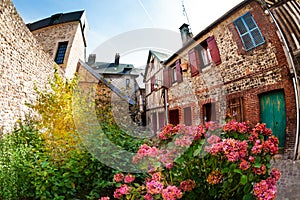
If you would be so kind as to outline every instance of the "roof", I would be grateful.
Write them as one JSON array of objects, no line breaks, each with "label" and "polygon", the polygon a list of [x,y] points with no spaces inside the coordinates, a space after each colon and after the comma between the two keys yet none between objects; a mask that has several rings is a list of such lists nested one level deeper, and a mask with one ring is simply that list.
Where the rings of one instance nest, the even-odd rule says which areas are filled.
[{"label": "roof", "polygon": [[[150,56],[150,53],[155,56],[158,60],[162,62],[166,60],[170,55],[171,54],[168,54],[156,51],[150,50],[149,49],[149,54]],[[150,57],[147,58],[149,59]],[[149,63],[149,60],[148,61]]]},{"label": "roof", "polygon": [[94,69],[87,64],[81,60],[79,60],[79,63],[96,78],[103,83],[108,87],[121,98],[127,101],[128,101],[129,104],[134,105],[135,105],[135,101],[133,99],[126,95],[121,92],[117,87],[110,83],[106,80],[105,80],[104,76],[95,71]]},{"label": "roof", "polygon": [[58,24],[75,21],[80,21],[81,18],[84,12],[84,10],[80,10],[82,11],[78,11],[67,13],[59,13],[55,14],[50,17],[37,21],[32,23],[28,23],[27,26],[30,30],[31,31],[33,31],[39,29],[57,24]]},{"label": "roof", "polygon": [[145,89],[145,84],[143,80],[144,79],[144,75],[145,69],[138,68],[134,68],[131,72],[131,74],[137,75],[136,81],[140,89]]},{"label": "roof", "polygon": [[157,51],[149,50],[147,61],[146,68],[145,67],[145,72],[143,80],[143,82],[145,82],[146,76],[147,72],[148,74],[150,59],[151,59],[151,55],[153,55],[158,61],[162,63],[170,57],[170,55],[166,53],[159,52]]},{"label": "roof", "polygon": [[115,63],[114,63],[97,62],[91,66],[97,73],[102,74],[108,75],[109,74],[122,75],[126,74],[131,75],[137,75],[131,73],[134,68],[135,67],[131,64],[122,64],[115,65]]},{"label": "roof", "polygon": [[175,58],[182,52],[185,50],[194,43],[200,38],[204,35],[206,34],[223,21],[229,17],[238,10],[251,2],[255,0],[243,0],[243,1],[231,9],[215,21],[207,27],[200,32],[188,42],[185,45],[172,55],[166,60],[165,59],[164,64],[166,64],[170,62]]}]

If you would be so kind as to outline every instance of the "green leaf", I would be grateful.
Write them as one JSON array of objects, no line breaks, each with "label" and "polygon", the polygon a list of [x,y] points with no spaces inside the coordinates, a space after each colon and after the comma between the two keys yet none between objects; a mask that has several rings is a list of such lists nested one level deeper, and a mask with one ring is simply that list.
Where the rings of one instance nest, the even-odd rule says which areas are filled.
[{"label": "green leaf", "polygon": [[244,190],[243,190],[245,194],[249,194],[252,190],[253,187],[251,183],[247,182],[249,183],[245,185]]},{"label": "green leaf", "polygon": [[222,174],[227,173],[229,170],[229,168],[223,168],[222,170]]},{"label": "green leaf", "polygon": [[254,166],[256,168],[260,168],[261,167],[261,163],[255,163]]},{"label": "green leaf", "polygon": [[248,183],[248,177],[246,175],[242,175],[240,181],[241,184],[244,185],[247,183]]},{"label": "green leaf", "polygon": [[199,155],[202,149],[202,146],[199,146],[193,153],[194,158],[195,157]]},{"label": "green leaf", "polygon": [[252,194],[247,194],[243,196],[243,200],[253,200],[253,198]]},{"label": "green leaf", "polygon": [[233,171],[236,173],[242,174],[242,173],[241,169],[234,169]]}]

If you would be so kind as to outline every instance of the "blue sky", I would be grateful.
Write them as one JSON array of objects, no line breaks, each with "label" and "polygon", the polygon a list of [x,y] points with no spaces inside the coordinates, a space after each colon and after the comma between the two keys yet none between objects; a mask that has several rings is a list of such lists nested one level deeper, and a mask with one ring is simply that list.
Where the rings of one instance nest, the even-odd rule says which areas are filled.
[{"label": "blue sky", "polygon": [[[12,0],[18,12],[26,23],[30,23],[50,16],[56,13],[62,13],[80,10],[86,10],[87,17],[89,24],[88,43],[87,54],[92,53],[98,46],[116,36],[121,35],[126,32],[147,28],[164,29],[179,33],[179,28],[183,23],[187,23],[187,18],[183,15],[182,8],[182,0]],[[234,6],[243,0],[231,0],[227,1],[221,0],[211,0],[207,1],[201,0],[184,0],[185,7],[189,20],[193,34],[195,35],[229,10]],[[132,63],[137,67],[146,64],[147,54],[147,50],[144,49],[140,50],[133,50],[129,53],[121,55],[121,62]],[[111,55],[109,59],[113,59],[115,55]]]}]

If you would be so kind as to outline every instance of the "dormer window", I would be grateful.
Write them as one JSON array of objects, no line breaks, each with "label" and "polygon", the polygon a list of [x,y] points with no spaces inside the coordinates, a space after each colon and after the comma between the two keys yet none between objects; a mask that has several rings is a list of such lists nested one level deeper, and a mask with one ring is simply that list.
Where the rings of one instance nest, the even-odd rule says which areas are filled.
[{"label": "dormer window", "polygon": [[59,42],[57,51],[55,59],[55,62],[58,64],[63,64],[65,55],[67,48],[68,42]]}]

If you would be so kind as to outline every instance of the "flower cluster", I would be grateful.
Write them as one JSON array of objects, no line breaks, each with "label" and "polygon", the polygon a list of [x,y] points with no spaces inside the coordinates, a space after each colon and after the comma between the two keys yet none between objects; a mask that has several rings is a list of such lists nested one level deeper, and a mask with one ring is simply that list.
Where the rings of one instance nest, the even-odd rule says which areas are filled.
[{"label": "flower cluster", "polygon": [[207,178],[207,182],[212,185],[214,185],[220,183],[222,181],[223,177],[222,173],[218,171],[215,170],[213,171],[209,174]]},{"label": "flower cluster", "polygon": [[257,199],[262,200],[273,200],[276,198],[277,190],[276,185],[276,181],[278,181],[280,177],[280,173],[278,169],[272,169],[271,174],[270,172],[270,177],[265,180],[263,180],[260,182],[255,184],[254,187],[253,192]]},{"label": "flower cluster", "polygon": [[125,176],[124,181],[126,183],[130,183],[134,181],[135,180],[135,176],[131,174],[129,174]]},{"label": "flower cluster", "polygon": [[155,180],[148,180],[150,181],[146,182],[147,193],[152,194],[160,194],[162,192],[163,188],[163,183],[160,182]]},{"label": "flower cluster", "polygon": [[180,189],[175,186],[173,186],[169,185],[169,186],[166,187],[168,188],[163,189],[162,194],[163,199],[166,200],[172,200],[181,199],[182,197],[182,193]]},{"label": "flower cluster", "polygon": [[224,154],[227,157],[228,161],[234,162],[240,159],[244,159],[247,156],[248,152],[248,146],[247,141],[240,141],[230,138],[228,139],[224,139],[223,141],[216,143],[211,146],[206,147],[206,151],[207,151],[212,155]]},{"label": "flower cluster", "polygon": [[124,177],[124,174],[123,173],[119,173],[114,175],[114,180],[115,182],[119,182],[123,181]]},{"label": "flower cluster", "polygon": [[244,171],[250,168],[250,163],[243,159],[240,163],[239,168]]},{"label": "flower cluster", "polygon": [[102,197],[98,200],[110,200],[110,197]]},{"label": "flower cluster", "polygon": [[169,124],[165,126],[164,127],[160,133],[158,134],[158,138],[162,140],[166,140],[171,138],[173,134],[174,135],[177,132],[173,125],[171,124]]},{"label": "flower cluster", "polygon": [[113,195],[114,195],[114,198],[119,199],[124,195],[126,195],[130,193],[131,189],[131,187],[127,186],[129,185],[123,184],[121,187],[116,189]]},{"label": "flower cluster", "polygon": [[146,144],[143,144],[139,149],[136,155],[133,157],[132,162],[135,164],[139,162],[143,157],[150,157],[154,158],[158,156],[159,154],[159,150],[155,147],[151,147]]},{"label": "flower cluster", "polygon": [[191,191],[195,188],[196,184],[194,180],[187,179],[189,180],[182,181],[180,184],[180,189],[185,192],[190,191]]},{"label": "flower cluster", "polygon": [[244,122],[237,122],[234,120],[233,120],[229,122],[223,126],[223,131],[233,132],[246,133],[248,132],[249,126]]}]

